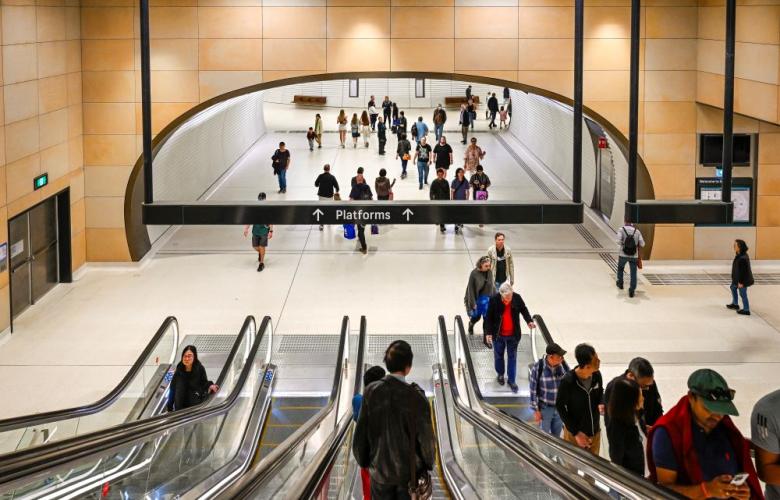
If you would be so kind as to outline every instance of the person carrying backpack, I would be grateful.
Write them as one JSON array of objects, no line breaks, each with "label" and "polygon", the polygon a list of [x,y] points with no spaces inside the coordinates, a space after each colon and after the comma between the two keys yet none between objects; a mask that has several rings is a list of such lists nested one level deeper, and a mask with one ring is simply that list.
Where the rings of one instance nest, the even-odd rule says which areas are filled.
[{"label": "person carrying backpack", "polygon": [[555,405],[559,385],[564,375],[570,370],[564,359],[566,352],[557,343],[552,343],[546,346],[546,354],[535,363],[531,369],[529,378],[530,388],[530,406],[534,413],[534,419],[543,431],[557,437],[561,435],[563,424]]},{"label": "person carrying backpack", "polygon": [[617,276],[616,285],[621,291],[624,287],[624,269],[627,262],[629,266],[630,272],[629,298],[634,296],[637,285],[637,271],[640,261],[641,263],[640,250],[645,244],[642,234],[631,222],[627,221],[618,231],[617,241],[619,248],[619,257],[617,269]]}]

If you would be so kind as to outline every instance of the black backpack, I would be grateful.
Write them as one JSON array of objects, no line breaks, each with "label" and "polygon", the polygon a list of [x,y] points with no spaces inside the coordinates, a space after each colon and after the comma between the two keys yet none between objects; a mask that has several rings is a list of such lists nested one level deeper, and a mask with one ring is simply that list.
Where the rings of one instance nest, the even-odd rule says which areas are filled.
[{"label": "black backpack", "polygon": [[627,256],[631,256],[636,255],[637,251],[637,243],[634,236],[635,236],[637,230],[635,229],[633,233],[629,235],[624,226],[622,229],[626,237],[624,238],[622,250]]}]

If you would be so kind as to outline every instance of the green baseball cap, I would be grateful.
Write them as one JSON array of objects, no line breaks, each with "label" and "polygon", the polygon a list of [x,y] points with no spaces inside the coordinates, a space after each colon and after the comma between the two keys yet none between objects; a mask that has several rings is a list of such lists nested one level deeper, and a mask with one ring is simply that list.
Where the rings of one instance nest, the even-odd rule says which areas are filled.
[{"label": "green baseball cap", "polygon": [[727,383],[721,375],[713,370],[709,369],[699,369],[692,373],[689,378],[687,384],[690,391],[701,398],[705,407],[711,412],[723,415],[739,416],[738,411],[733,402],[735,391],[729,388]]}]

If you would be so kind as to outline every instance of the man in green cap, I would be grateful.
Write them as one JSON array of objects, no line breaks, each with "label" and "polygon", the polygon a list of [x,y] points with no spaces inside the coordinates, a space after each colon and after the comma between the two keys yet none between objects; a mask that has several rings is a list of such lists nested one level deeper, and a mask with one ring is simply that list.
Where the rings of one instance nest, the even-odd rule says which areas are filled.
[{"label": "man in green cap", "polygon": [[657,421],[648,434],[647,461],[650,472],[650,479],[689,498],[702,499],[714,498],[759,499],[764,498],[750,454],[749,444],[736,427],[728,415],[737,416],[738,412],[733,402],[735,391],[731,389],[721,375],[711,369],[700,369],[692,373],[688,380],[688,394]]}]

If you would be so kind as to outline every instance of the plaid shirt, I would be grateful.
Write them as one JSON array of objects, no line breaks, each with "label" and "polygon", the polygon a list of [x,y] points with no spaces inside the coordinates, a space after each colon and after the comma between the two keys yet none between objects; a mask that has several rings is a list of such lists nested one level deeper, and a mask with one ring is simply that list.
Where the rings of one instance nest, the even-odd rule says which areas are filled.
[{"label": "plaid shirt", "polygon": [[[550,367],[546,360],[546,356],[535,363],[530,374],[530,393],[531,401],[530,405],[531,409],[535,411],[539,410],[538,402],[541,401],[544,405],[551,406],[555,405],[559,385],[561,380],[569,368],[565,361],[560,365],[554,368]],[[540,364],[544,364],[540,374],[539,372]]]}]

